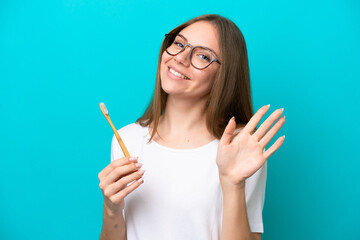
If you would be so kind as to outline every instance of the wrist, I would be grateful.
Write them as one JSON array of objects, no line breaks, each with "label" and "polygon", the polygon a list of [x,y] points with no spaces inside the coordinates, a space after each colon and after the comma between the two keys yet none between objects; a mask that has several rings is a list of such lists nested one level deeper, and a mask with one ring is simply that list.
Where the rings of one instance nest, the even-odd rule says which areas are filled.
[{"label": "wrist", "polygon": [[104,203],[104,213],[108,216],[112,218],[120,217],[121,216],[122,218],[123,214],[123,209],[121,208],[114,209],[109,207]]},{"label": "wrist", "polygon": [[239,182],[235,182],[230,179],[229,178],[224,176],[220,176],[220,181],[222,189],[223,192],[234,191],[244,191],[245,189],[245,180],[243,180]]}]

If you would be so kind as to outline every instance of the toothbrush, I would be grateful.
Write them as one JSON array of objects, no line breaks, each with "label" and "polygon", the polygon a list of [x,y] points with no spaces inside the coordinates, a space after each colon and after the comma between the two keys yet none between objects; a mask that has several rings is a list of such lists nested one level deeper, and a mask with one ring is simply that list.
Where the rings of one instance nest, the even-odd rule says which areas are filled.
[{"label": "toothbrush", "polygon": [[102,112],[105,117],[109,123],[111,127],[114,132],[117,139],[123,152],[125,156],[125,157],[129,157],[130,155],[123,142],[121,138],[111,120],[109,116],[108,111],[104,104],[105,103],[100,103],[99,105]]}]

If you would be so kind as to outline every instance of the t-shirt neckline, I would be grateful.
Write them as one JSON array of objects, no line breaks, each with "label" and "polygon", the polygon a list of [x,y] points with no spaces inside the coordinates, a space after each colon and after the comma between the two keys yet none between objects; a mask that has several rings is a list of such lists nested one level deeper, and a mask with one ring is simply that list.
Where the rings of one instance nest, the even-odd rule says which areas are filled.
[{"label": "t-shirt neckline", "polygon": [[[211,145],[212,145],[218,141],[218,139],[215,139],[208,143],[199,147],[188,149],[179,149],[167,147],[162,145],[158,143],[152,139],[150,143],[152,143],[157,146],[161,148],[169,151],[178,152],[190,152],[199,151],[206,148]],[[151,135],[149,129],[149,125],[145,127],[146,134],[149,136],[148,138],[149,140]]]}]

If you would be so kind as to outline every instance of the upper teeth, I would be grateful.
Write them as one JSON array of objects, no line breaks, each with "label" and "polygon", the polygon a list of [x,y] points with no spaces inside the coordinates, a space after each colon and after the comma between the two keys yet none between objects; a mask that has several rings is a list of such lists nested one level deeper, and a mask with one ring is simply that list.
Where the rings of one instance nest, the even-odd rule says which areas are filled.
[{"label": "upper teeth", "polygon": [[170,72],[179,77],[183,78],[184,79],[189,79],[187,77],[177,72],[171,68],[170,67]]}]

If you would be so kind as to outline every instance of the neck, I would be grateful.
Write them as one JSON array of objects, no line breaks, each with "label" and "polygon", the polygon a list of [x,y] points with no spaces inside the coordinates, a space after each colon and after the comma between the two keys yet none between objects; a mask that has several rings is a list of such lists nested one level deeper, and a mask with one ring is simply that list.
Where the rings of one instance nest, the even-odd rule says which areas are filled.
[{"label": "neck", "polygon": [[167,134],[173,136],[180,136],[186,134],[198,133],[202,133],[207,132],[206,125],[205,105],[207,100],[207,98],[195,101],[191,99],[177,98],[169,95],[167,99],[165,110],[163,115],[160,117],[159,128],[166,129]]}]

